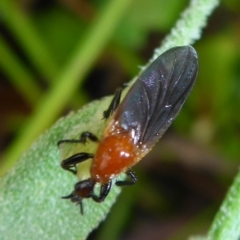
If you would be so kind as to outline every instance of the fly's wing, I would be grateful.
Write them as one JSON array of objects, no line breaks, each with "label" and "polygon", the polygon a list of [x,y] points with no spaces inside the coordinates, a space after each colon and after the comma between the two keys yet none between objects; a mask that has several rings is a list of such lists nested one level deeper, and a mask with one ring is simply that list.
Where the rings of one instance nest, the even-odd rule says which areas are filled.
[{"label": "fly's wing", "polygon": [[142,144],[150,148],[164,133],[170,125],[178,113],[189,94],[194,84],[197,75],[198,67],[198,60],[196,51],[190,46],[173,47],[161,55],[152,63],[147,68],[139,77],[129,91],[115,113],[115,119],[122,128],[127,131],[135,131],[134,142],[137,144]]}]

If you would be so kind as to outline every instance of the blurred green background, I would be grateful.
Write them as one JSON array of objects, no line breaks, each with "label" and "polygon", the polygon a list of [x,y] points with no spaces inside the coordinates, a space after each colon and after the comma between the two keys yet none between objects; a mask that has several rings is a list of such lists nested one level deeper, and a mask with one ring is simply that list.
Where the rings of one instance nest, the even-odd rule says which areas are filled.
[{"label": "blurred green background", "polygon": [[[0,105],[1,123],[0,128],[1,172],[10,167],[19,156],[22,149],[26,149],[38,135],[53,124],[59,117],[79,108],[89,101],[111,94],[139,72],[139,66],[145,64],[152,55],[154,48],[160,44],[189,2],[185,0],[147,0],[130,1],[110,18],[106,20],[106,29],[99,28],[94,42],[85,42],[98,26],[98,20],[109,1],[91,0],[24,0],[18,1],[0,0]],[[90,235],[88,239],[184,239],[191,234],[205,234],[214,216],[222,201],[226,192],[238,170],[240,141],[240,118],[239,114],[240,92],[240,4],[239,0],[224,0],[210,18],[201,38],[194,46],[198,52],[200,68],[196,85],[183,109],[171,128],[149,155],[134,168],[139,180],[135,186],[124,190],[104,223]],[[79,51],[83,52],[81,60],[75,57]],[[75,80],[68,83],[68,76]]]}]

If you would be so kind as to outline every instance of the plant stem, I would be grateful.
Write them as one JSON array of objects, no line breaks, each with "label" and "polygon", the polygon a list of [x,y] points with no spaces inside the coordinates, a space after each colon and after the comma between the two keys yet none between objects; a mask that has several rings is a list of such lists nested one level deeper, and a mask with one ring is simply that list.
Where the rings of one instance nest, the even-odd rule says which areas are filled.
[{"label": "plant stem", "polygon": [[12,32],[14,37],[16,37],[18,41],[21,45],[25,52],[28,56],[30,60],[44,77],[49,81],[52,81],[57,76],[58,68],[55,59],[52,57],[53,55],[41,39],[34,27],[31,20],[29,18],[26,13],[24,13],[20,7],[20,2],[11,0],[0,0],[0,10],[2,15],[3,21],[7,24],[9,28]]},{"label": "plant stem", "polygon": [[66,104],[71,95],[75,92],[78,86],[81,85],[86,74],[94,62],[100,54],[102,50],[111,37],[117,24],[124,14],[131,2],[130,0],[123,0],[119,1],[111,0],[100,17],[96,19],[83,44],[81,40],[77,46],[75,52],[67,65],[55,82],[56,83],[45,96],[44,98],[25,126],[23,127],[18,136],[5,153],[0,170],[0,175],[5,173],[8,168],[13,165],[20,156],[30,145],[37,137],[41,133],[52,124]]},{"label": "plant stem", "polygon": [[41,95],[41,90],[39,86],[35,83],[35,79],[31,72],[21,63],[20,59],[18,59],[1,36],[0,37],[0,66],[5,73],[9,76],[9,80],[11,81],[13,86],[17,89],[29,104],[32,107],[36,104],[39,99]]}]

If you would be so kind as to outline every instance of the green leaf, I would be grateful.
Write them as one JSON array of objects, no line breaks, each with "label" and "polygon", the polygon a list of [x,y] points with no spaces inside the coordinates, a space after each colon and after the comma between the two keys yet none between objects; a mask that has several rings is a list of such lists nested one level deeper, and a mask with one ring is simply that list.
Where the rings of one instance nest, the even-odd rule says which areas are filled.
[{"label": "green leaf", "polygon": [[[84,202],[84,216],[81,216],[79,206],[75,206],[69,201],[60,199],[71,192],[76,179],[72,174],[61,170],[60,163],[59,151],[56,144],[58,140],[63,139],[66,133],[72,132],[77,136],[81,133],[82,129],[89,129],[101,131],[105,124],[105,120],[101,120],[103,110],[111,99],[109,97],[89,104],[75,114],[71,114],[65,118],[60,119],[53,127],[38,139],[22,157],[17,164],[0,182],[0,201],[1,205],[0,212],[0,225],[1,239],[16,239],[84,239],[105,217],[110,208],[115,201],[117,195],[121,190],[114,185],[105,202],[101,204],[86,200]],[[90,169],[81,169],[82,174]]]},{"label": "green leaf", "polygon": [[219,240],[224,240],[228,239],[235,240],[239,240],[240,236],[240,173],[238,173],[234,180],[234,181],[219,211],[215,217],[215,218],[208,234],[208,239]]}]

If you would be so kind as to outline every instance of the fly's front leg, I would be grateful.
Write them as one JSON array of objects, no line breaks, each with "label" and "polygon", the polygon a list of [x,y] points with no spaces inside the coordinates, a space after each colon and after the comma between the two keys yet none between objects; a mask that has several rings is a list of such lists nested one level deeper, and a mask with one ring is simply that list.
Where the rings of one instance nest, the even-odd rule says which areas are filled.
[{"label": "fly's front leg", "polygon": [[61,162],[61,167],[65,170],[72,172],[74,174],[78,173],[77,172],[76,167],[77,164],[87,160],[94,157],[94,155],[92,154],[86,153],[82,152],[84,153],[78,153],[66,159]]},{"label": "fly's front leg", "polygon": [[107,195],[108,195],[111,188],[112,183],[110,180],[110,182],[101,186],[100,192],[99,196],[98,196],[94,194],[91,195],[93,196],[91,196],[94,201],[99,202],[103,202]]},{"label": "fly's front leg", "polygon": [[113,113],[119,105],[121,97],[122,89],[120,88],[119,87],[116,91],[116,92],[108,108],[108,109],[103,112],[103,119],[108,119],[110,115],[114,114]]},{"label": "fly's front leg", "polygon": [[127,176],[130,178],[130,182],[129,180],[119,181],[117,181],[116,184],[118,186],[127,186],[135,184],[137,180],[137,178],[133,172],[131,171],[133,170],[128,169],[130,170],[126,171]]},{"label": "fly's front leg", "polygon": [[98,142],[99,140],[97,136],[92,133],[88,131],[86,131],[81,134],[79,139],[66,139],[58,141],[57,145],[59,146],[63,143],[81,143],[85,144],[87,140],[87,138],[94,142]]}]

